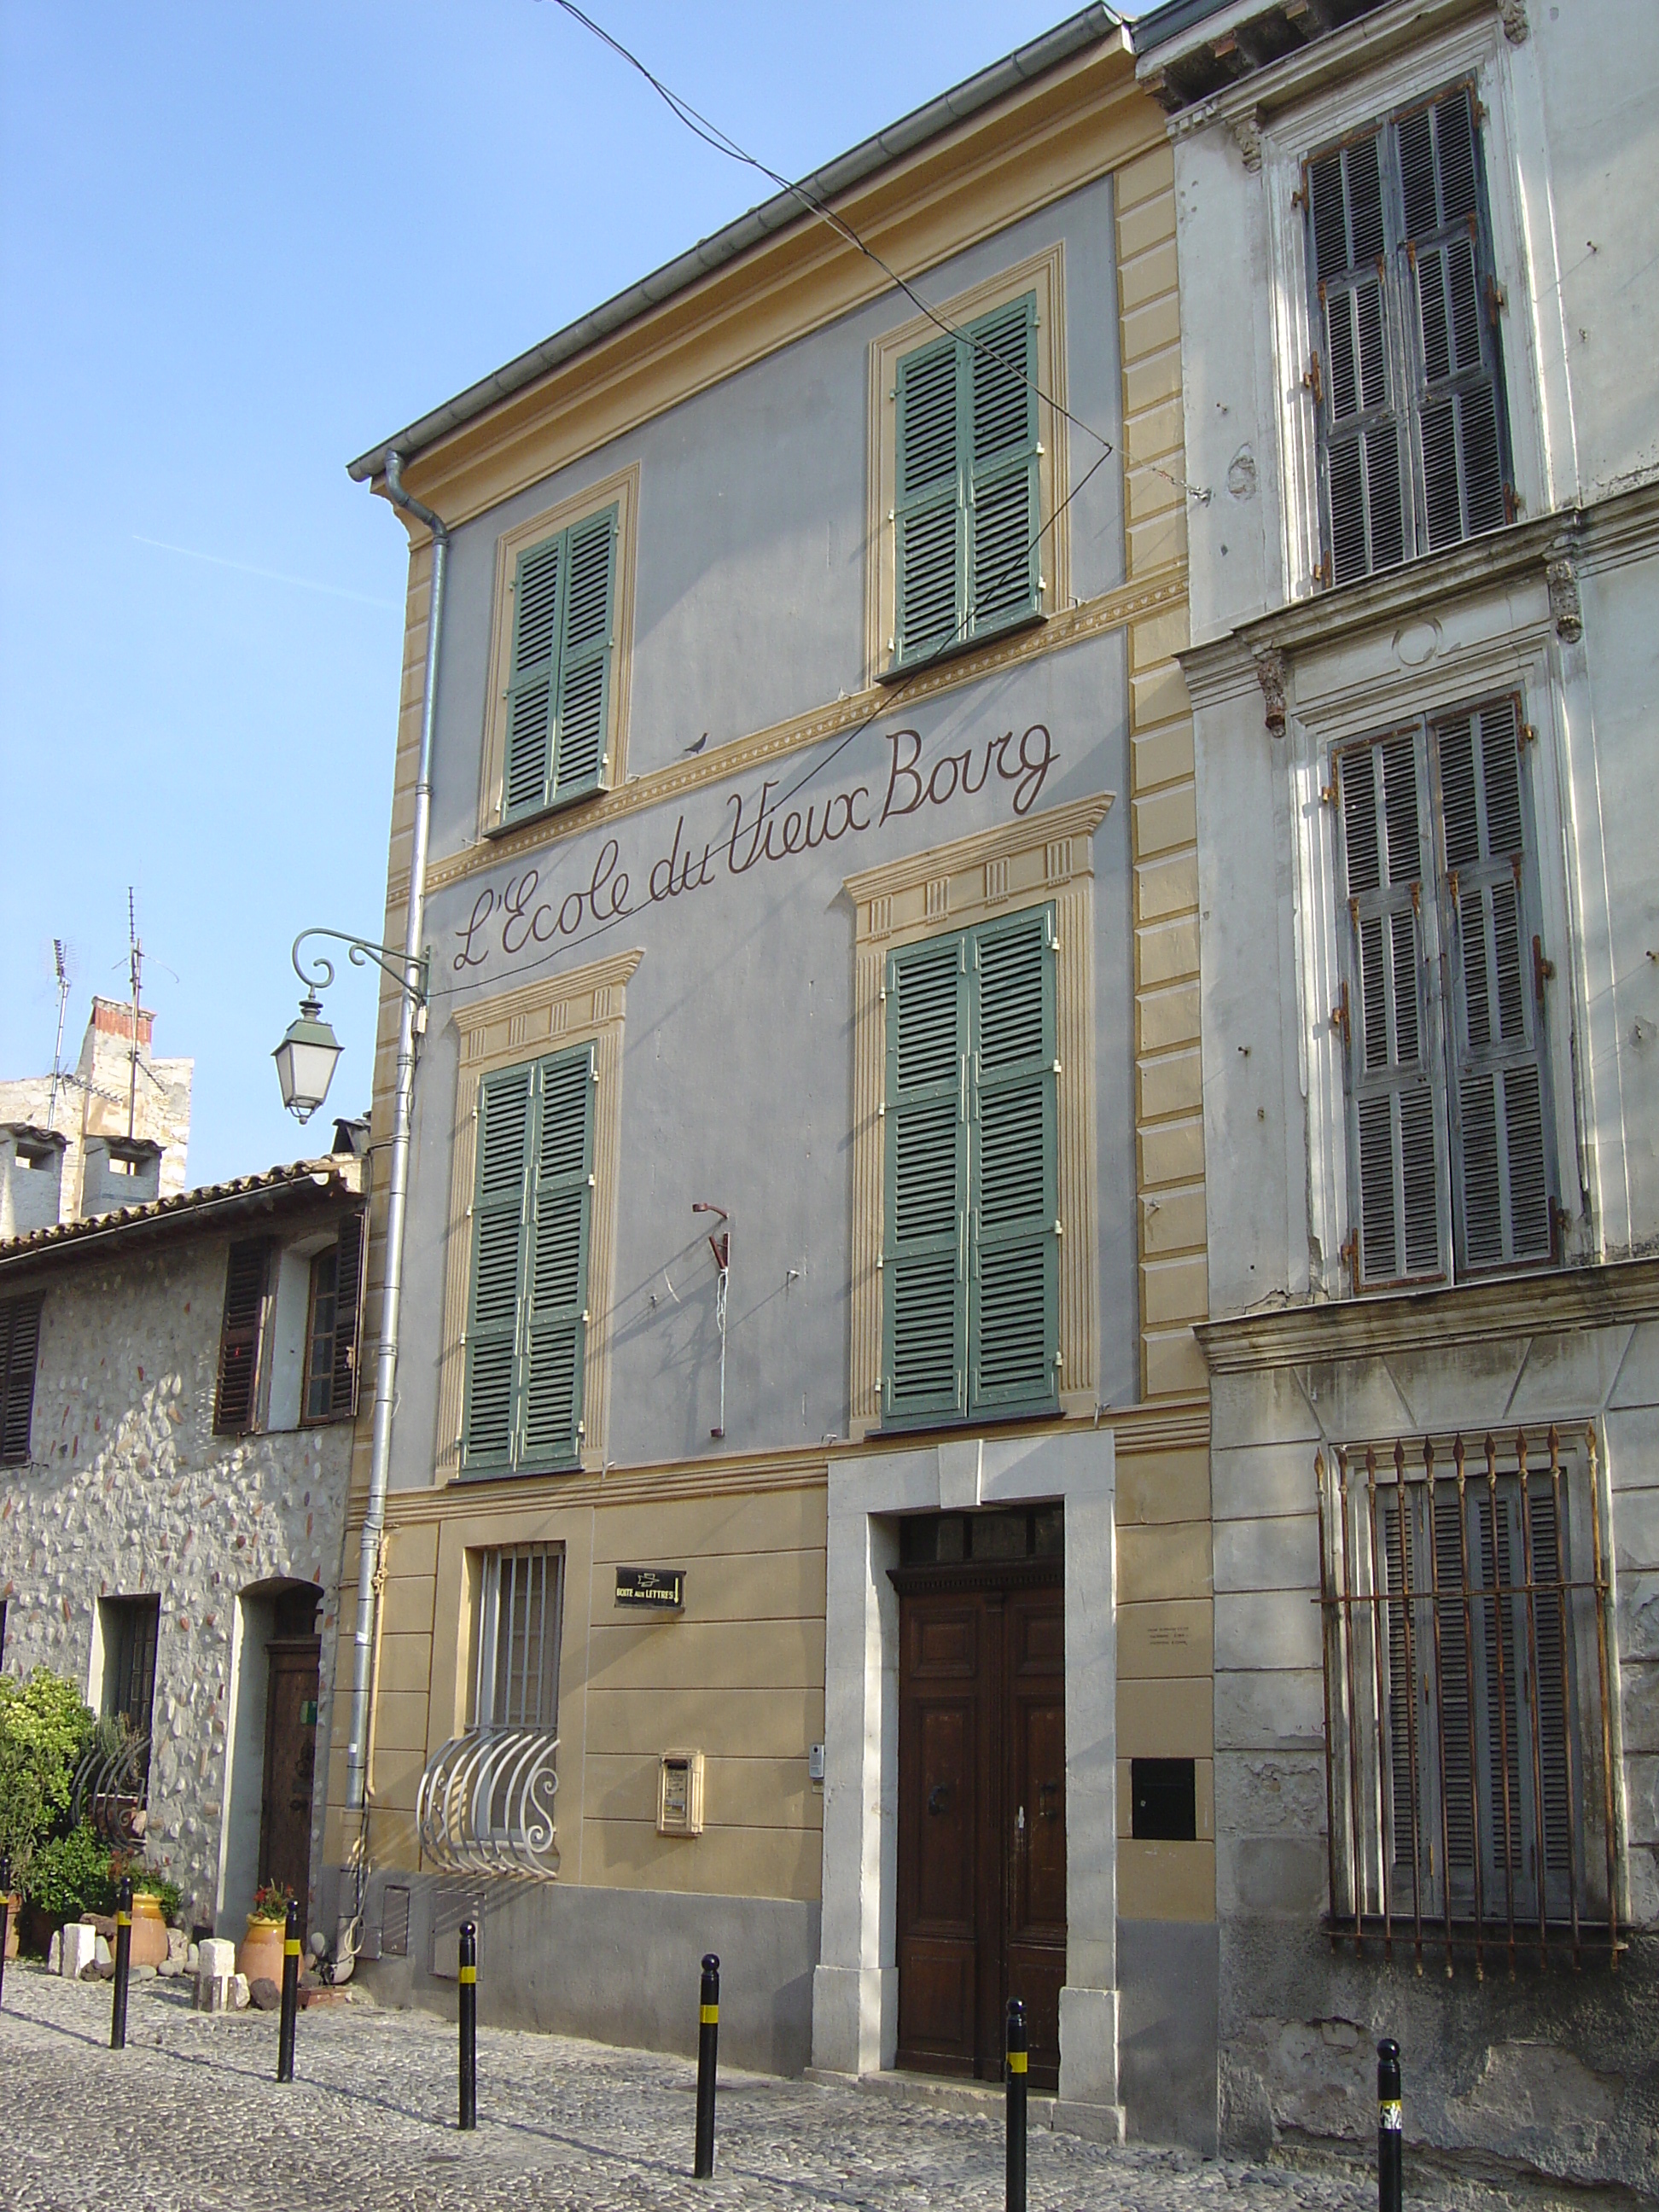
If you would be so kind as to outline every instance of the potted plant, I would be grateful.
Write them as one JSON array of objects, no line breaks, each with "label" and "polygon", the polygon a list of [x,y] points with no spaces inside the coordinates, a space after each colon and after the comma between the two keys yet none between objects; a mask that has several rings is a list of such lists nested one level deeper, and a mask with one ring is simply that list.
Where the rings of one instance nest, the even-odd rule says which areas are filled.
[{"label": "potted plant", "polygon": [[252,1982],[264,1978],[281,1984],[287,1909],[295,1893],[286,1886],[269,1878],[256,1889],[252,1909],[248,1917],[245,1937],[237,1953],[237,1970]]},{"label": "potted plant", "polygon": [[113,1886],[125,1875],[131,1880],[133,1891],[130,1956],[131,1965],[160,1966],[168,1957],[167,1926],[180,1901],[181,1892],[158,1869],[139,1863],[134,1864],[118,1856],[111,1859],[109,1879]]}]

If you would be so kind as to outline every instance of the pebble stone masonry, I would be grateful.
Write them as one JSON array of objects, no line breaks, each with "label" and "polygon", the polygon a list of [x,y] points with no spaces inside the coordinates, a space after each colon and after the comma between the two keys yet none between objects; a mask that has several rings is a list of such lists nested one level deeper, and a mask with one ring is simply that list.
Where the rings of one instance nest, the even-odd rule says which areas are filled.
[{"label": "pebble stone masonry", "polygon": [[[463,2137],[455,2127],[456,2043],[453,2026],[422,2012],[386,2011],[360,1997],[301,2015],[293,2084],[276,2084],[274,2014],[198,2015],[179,1984],[135,1984],[125,2052],[107,2051],[108,1987],[56,1983],[27,1966],[8,1972],[0,2026],[0,2198],[10,2212],[197,2212],[289,2203],[351,2207],[354,2212],[466,2212],[486,2206],[636,2212],[659,2206],[738,2206],[761,2212],[864,2206],[990,2212],[1003,2203],[1003,2131],[994,2100],[984,2116],[749,2074],[722,2077],[714,2179],[690,2181],[696,2067],[689,2061],[524,2032],[480,2030],[478,2132]],[[1189,2152],[1103,2146],[1036,2126],[1029,2145],[1030,2212],[1110,2207],[1121,2212],[1370,2212],[1376,2182],[1363,2165],[1312,2171],[1202,2160]],[[1475,2185],[1459,2193],[1468,2212],[1504,2201]],[[696,2003],[696,1959],[688,1960],[688,2000]]]}]

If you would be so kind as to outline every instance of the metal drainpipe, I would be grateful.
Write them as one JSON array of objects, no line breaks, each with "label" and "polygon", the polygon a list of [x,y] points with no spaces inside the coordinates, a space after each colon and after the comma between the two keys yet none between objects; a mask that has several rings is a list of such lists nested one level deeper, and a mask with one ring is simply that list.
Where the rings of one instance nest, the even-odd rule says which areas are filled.
[{"label": "metal drainpipe", "polygon": [[[389,1166],[384,1272],[374,1394],[369,1491],[362,1532],[348,1759],[348,1811],[366,1808],[365,1736],[376,1612],[376,1565],[385,1513],[395,1389],[401,1273],[409,1175],[414,1074],[419,1037],[425,1029],[425,1011],[406,990],[401,994],[394,1103],[394,1121]],[[423,948],[425,886],[431,797],[431,765],[448,530],[437,514],[404,489],[399,454],[386,455],[385,476],[387,494],[395,506],[428,527],[434,540],[419,767],[416,787],[404,953],[409,981],[417,980]],[[366,1833],[359,1850],[357,1915],[361,1914]]]}]

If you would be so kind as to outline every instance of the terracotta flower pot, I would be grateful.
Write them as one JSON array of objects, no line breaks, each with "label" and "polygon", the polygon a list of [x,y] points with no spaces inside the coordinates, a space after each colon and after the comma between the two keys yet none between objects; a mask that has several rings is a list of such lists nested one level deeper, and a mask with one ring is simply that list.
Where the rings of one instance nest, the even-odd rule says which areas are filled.
[{"label": "terracotta flower pot", "polygon": [[265,1919],[249,1915],[246,1936],[237,1952],[237,1970],[251,1983],[263,1977],[280,1984],[283,1978],[285,1921]]},{"label": "terracotta flower pot", "polygon": [[168,1952],[167,1925],[159,1899],[144,1892],[135,1892],[132,1901],[130,1964],[158,1966],[167,1959]]}]

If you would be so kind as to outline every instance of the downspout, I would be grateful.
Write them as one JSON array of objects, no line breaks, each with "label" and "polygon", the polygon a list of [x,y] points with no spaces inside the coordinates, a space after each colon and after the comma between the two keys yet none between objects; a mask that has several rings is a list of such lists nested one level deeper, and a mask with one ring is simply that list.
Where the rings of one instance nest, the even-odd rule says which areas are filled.
[{"label": "downspout", "polygon": [[377,1570],[384,1525],[395,1390],[401,1280],[411,1135],[413,1086],[419,1039],[425,1030],[426,1007],[417,988],[422,975],[425,895],[431,799],[431,769],[448,530],[437,514],[404,489],[398,453],[388,452],[385,465],[386,491],[396,507],[427,527],[432,537],[430,595],[418,773],[416,785],[404,951],[405,986],[400,995],[392,1138],[389,1160],[385,1255],[374,1405],[369,1489],[362,1531],[348,1753],[348,1810],[363,1816],[357,1854],[356,1911],[339,1932],[342,1964],[356,1948],[367,1873],[368,1804],[366,1752],[372,1659],[379,1608]]}]

